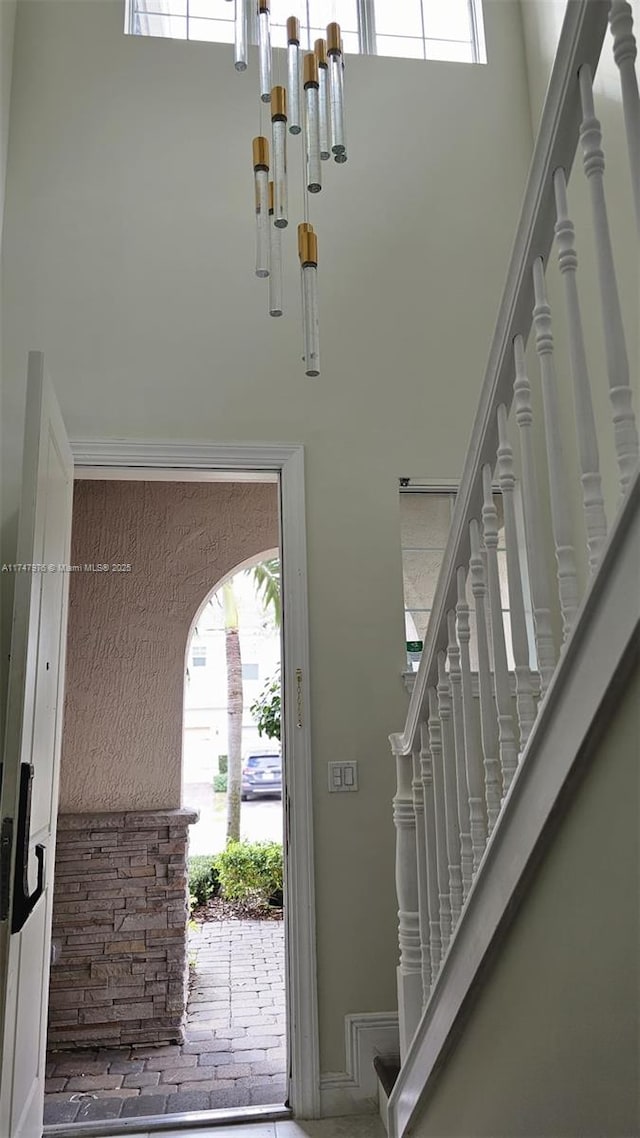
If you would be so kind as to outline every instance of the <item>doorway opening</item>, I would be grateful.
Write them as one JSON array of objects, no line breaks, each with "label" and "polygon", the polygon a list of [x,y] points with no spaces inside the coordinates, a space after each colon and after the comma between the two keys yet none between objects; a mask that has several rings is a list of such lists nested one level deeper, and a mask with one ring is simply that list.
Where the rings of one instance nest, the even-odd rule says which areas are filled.
[{"label": "doorway opening", "polygon": [[[212,591],[196,614],[187,645],[185,672],[183,739],[183,801],[199,811],[199,821],[190,828],[190,855],[207,857],[221,853],[230,835],[250,843],[282,840],[281,679],[281,582],[279,549],[270,549],[235,571]],[[240,800],[234,834],[229,834],[228,795],[235,761]]]},{"label": "doorway opening", "polygon": [[[186,921],[189,893],[188,833],[198,814],[188,797],[187,764],[193,764],[193,747],[186,745],[190,709],[184,708],[185,747],[181,741],[185,643],[190,642],[190,678],[195,670],[193,624],[202,659],[203,613],[213,586],[229,587],[236,568],[263,560],[265,552],[280,554],[279,480],[276,472],[201,482],[172,471],[171,481],[102,471],[76,481],[71,576],[67,661],[67,692],[61,766],[61,794],[53,933],[46,1124],[79,1124],[268,1105],[281,1110],[289,1099],[283,923],[279,922],[280,954],[277,966],[265,956],[276,937],[262,938],[250,961],[237,921]],[[230,1003],[229,986],[240,987],[254,1000]],[[216,983],[201,985],[207,957]],[[258,991],[245,974],[253,969],[263,984]],[[282,789],[288,793],[285,754]],[[206,937],[204,924],[219,926]],[[216,750],[218,787],[222,773]],[[219,939],[225,925],[226,945]]]}]

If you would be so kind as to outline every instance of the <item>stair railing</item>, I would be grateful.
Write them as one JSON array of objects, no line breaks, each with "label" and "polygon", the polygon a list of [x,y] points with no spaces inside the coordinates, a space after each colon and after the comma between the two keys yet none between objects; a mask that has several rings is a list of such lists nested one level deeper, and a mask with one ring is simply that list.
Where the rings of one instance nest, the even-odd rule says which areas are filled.
[{"label": "stair railing", "polygon": [[[589,577],[596,576],[607,533],[596,432],[577,283],[576,239],[565,188],[579,146],[590,193],[614,444],[623,496],[638,465],[638,435],[632,407],[629,371],[607,212],[601,127],[595,113],[592,84],[609,23],[620,76],[637,226],[640,237],[640,112],[631,7],[625,0],[569,0],[533,157],[504,292],[443,563],[404,732],[390,737],[397,765],[398,787],[394,803],[400,958],[398,974],[401,1055],[404,1059],[440,974],[489,839],[507,809],[509,788],[525,756],[547,691],[576,620],[581,599],[567,489],[569,476],[561,434],[551,312],[544,273],[555,240],[563,283]],[[534,415],[525,348],[532,327],[540,377],[556,579],[548,572],[534,441]],[[537,677],[530,667],[521,563],[514,500],[516,479],[520,484],[525,522],[527,567],[535,632]],[[503,503],[515,699],[509,669],[497,554],[498,520],[492,488],[498,483]],[[472,630],[476,640],[479,699],[474,699],[469,648]],[[519,473],[515,463],[510,433],[519,434]],[[561,615],[560,645],[555,642],[553,612]]]}]

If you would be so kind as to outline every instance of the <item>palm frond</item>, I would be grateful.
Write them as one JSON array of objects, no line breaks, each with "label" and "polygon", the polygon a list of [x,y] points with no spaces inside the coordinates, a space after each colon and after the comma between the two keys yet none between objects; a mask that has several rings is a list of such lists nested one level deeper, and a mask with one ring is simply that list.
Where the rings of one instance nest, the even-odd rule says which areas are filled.
[{"label": "palm frond", "polygon": [[253,578],[257,595],[262,601],[265,610],[271,610],[276,626],[280,628],[282,615],[280,563],[279,558],[271,558],[259,563],[247,571]]}]

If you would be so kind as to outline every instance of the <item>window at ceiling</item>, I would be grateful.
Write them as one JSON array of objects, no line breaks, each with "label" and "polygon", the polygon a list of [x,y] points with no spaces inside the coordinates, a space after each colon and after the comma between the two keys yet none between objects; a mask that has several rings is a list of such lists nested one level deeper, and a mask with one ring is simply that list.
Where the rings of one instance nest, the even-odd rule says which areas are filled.
[{"label": "window at ceiling", "polygon": [[[302,47],[309,50],[316,38],[324,37],[327,23],[336,20],[341,24],[345,53],[388,56],[471,63],[486,63],[481,0],[271,0],[272,44],[281,47],[286,47],[286,19],[294,14],[300,18]],[[127,0],[126,30],[129,34],[226,43],[232,44],[234,39],[234,0]]]}]

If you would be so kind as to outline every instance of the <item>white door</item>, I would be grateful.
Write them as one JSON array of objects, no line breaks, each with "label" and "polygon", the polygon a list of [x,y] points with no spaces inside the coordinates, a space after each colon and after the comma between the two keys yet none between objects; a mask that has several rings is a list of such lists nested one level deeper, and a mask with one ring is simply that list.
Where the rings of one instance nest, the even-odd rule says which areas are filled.
[{"label": "white door", "polygon": [[52,389],[46,379],[42,353],[29,353],[22,492],[16,565],[4,567],[16,575],[0,816],[2,820],[0,878],[0,1135],[4,1138],[39,1138],[42,1128],[54,859],[63,700],[66,619],[73,483],[73,462],[64,426]]}]

